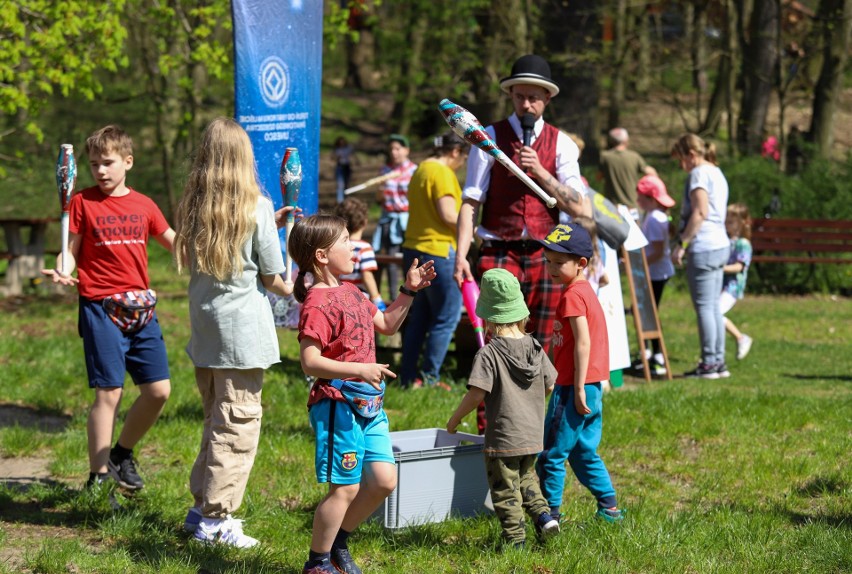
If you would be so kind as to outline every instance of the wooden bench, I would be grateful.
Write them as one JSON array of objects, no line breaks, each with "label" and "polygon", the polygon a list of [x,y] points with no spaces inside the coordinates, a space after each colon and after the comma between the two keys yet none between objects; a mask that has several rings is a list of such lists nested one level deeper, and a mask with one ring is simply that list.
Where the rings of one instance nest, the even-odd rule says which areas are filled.
[{"label": "wooden bench", "polygon": [[58,218],[2,218],[0,224],[5,235],[6,251],[0,253],[0,259],[9,260],[4,279],[0,284],[0,295],[4,296],[21,294],[27,282],[41,277],[41,270],[44,266],[45,244],[46,231],[48,224],[58,221]]},{"label": "wooden bench", "polygon": [[[473,357],[479,348],[474,331],[466,311],[462,309],[462,314],[454,334],[455,352],[459,372],[467,376],[471,368]],[[380,269],[389,264],[395,264],[402,267],[403,259],[402,254],[392,255],[377,252],[376,259]],[[398,341],[393,339],[378,347],[383,350],[398,351],[401,344],[401,336]],[[404,274],[406,270],[402,269],[400,278],[404,280]]]},{"label": "wooden bench", "polygon": [[761,263],[795,263],[814,264],[819,263],[852,264],[852,220],[825,220],[779,219],[768,218],[753,221],[751,242],[753,250],[752,262]]}]

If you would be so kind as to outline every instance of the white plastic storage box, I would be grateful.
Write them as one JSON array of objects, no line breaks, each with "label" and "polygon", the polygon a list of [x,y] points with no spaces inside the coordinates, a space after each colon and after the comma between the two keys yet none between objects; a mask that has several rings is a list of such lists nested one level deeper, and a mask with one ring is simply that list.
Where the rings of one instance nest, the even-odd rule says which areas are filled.
[{"label": "white plastic storage box", "polygon": [[465,433],[450,434],[441,428],[390,432],[397,469],[397,487],[372,517],[383,521],[385,527],[393,529],[433,522],[440,522],[451,516],[470,516],[490,510],[491,506],[482,450],[484,440],[482,436]]}]

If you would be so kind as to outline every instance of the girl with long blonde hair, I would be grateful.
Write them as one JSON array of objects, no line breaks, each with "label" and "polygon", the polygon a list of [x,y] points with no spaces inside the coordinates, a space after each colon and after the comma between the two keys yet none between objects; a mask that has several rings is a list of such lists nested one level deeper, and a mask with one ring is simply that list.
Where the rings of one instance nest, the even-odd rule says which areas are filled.
[{"label": "girl with long blonde hair", "polygon": [[194,501],[183,526],[199,541],[210,544],[219,543],[245,549],[259,542],[243,533],[241,521],[231,517],[241,503],[258,445],[262,410],[261,398],[264,370],[281,360],[271,307],[264,293],[264,287],[282,296],[292,294],[292,284],[285,283],[281,276],[285,269],[272,202],[262,194],[256,179],[255,161],[249,137],[239,124],[226,117],[212,121],[202,136],[178,210],[175,250],[178,269],[190,269],[189,297],[191,337],[186,350],[194,364],[196,381],[203,402],[204,424],[201,446],[190,476],[190,488]]}]

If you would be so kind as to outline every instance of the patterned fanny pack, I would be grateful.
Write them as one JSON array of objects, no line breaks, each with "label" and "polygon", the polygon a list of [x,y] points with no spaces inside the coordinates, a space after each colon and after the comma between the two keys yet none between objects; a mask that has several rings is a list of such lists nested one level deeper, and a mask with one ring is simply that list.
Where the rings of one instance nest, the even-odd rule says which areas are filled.
[{"label": "patterned fanny pack", "polygon": [[385,383],[381,382],[381,390],[378,390],[370,384],[362,382],[345,381],[338,379],[333,379],[328,383],[333,387],[339,390],[346,401],[355,413],[366,418],[374,418],[382,410],[385,387]]},{"label": "patterned fanny pack", "polygon": [[154,315],[154,309],[157,302],[157,293],[151,289],[145,290],[135,290],[112,295],[101,302],[108,317],[125,333],[133,333],[140,330],[151,321]]}]

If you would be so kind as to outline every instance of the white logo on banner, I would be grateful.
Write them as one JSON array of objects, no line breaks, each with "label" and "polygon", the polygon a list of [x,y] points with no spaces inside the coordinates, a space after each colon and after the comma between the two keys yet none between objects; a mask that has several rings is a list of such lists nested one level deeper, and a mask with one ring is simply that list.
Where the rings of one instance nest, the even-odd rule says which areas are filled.
[{"label": "white logo on banner", "polygon": [[287,66],[279,57],[271,56],[264,60],[261,64],[259,78],[261,95],[266,104],[271,107],[278,107],[284,104],[287,99],[289,88],[289,75]]}]

